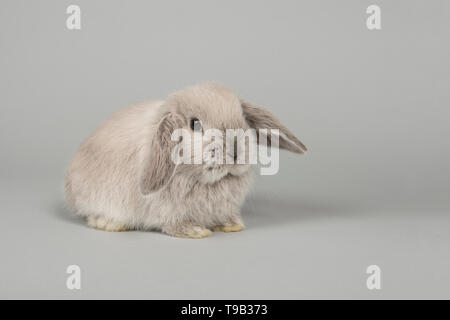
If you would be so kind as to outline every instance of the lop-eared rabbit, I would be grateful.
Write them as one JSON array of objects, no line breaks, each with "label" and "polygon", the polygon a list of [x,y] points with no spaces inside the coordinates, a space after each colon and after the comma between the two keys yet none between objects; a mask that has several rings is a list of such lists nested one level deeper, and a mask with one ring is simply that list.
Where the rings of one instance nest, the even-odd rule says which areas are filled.
[{"label": "lop-eared rabbit", "polygon": [[172,132],[176,129],[184,129],[193,134],[211,128],[218,129],[225,133],[226,129],[279,129],[278,147],[297,153],[306,152],[306,146],[268,111],[239,98],[232,90],[215,83],[205,83],[186,88],[171,95],[164,101],[149,101],[130,106],[114,114],[83,143],[70,163],[65,184],[66,201],[76,213],[86,218],[88,226],[107,231],[146,230],[158,230],[172,236],[190,238],[202,238],[210,235],[211,231],[236,232],[245,229],[240,210],[251,183],[251,163],[232,163],[203,162],[199,164],[175,163],[171,157],[176,144],[184,144],[183,139],[173,141]]}]

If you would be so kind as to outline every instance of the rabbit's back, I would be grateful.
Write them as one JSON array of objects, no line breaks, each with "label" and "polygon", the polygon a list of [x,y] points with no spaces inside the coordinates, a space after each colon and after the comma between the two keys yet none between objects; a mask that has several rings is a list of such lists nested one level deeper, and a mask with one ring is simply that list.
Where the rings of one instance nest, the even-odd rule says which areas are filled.
[{"label": "rabbit's back", "polygon": [[84,216],[95,215],[104,215],[120,221],[129,221],[130,217],[125,217],[128,213],[135,212],[141,201],[138,190],[138,184],[137,179],[140,153],[147,145],[151,138],[152,128],[158,108],[164,102],[160,101],[149,101],[130,106],[115,113],[82,144],[72,160],[68,170],[65,186],[65,192],[66,200],[77,213]]}]

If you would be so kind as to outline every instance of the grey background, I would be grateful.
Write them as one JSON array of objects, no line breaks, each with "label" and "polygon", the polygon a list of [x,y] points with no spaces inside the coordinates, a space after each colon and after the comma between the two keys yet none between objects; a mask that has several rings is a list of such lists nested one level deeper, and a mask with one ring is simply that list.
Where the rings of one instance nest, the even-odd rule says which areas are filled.
[{"label": "grey background", "polygon": [[[450,142],[450,60],[450,1],[405,1],[316,1],[11,1],[2,1],[0,9],[0,158],[0,298],[257,298],[364,298],[450,298]],[[90,229],[63,207],[62,194],[64,171],[79,144],[114,111],[140,100],[165,97],[172,91],[203,80],[217,80],[236,90],[240,96],[271,109],[312,150],[304,157],[282,152],[279,175],[260,177],[242,211],[248,230],[235,234],[216,234],[205,240],[182,240],[151,232],[107,233]],[[366,7],[372,3],[382,6],[382,31],[369,31],[366,27]],[[65,286],[67,265],[76,264],[82,268],[82,291],[68,291]],[[382,291],[369,291],[366,287],[366,266],[377,264],[382,268]],[[73,3],[82,6],[82,30],[66,30],[66,7]]]}]

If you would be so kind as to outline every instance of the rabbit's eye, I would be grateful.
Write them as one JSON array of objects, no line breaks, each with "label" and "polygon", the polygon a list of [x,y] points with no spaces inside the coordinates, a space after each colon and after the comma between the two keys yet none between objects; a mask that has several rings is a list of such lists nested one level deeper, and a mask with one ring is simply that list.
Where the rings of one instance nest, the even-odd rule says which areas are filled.
[{"label": "rabbit's eye", "polygon": [[192,120],[191,118],[190,125],[191,129],[196,132],[202,132],[202,126],[201,121],[195,118],[193,118]]}]

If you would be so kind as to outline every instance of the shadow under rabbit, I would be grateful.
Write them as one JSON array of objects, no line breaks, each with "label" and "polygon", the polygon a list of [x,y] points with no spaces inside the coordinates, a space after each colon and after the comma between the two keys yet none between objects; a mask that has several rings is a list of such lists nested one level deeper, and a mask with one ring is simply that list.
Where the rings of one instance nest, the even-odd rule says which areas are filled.
[{"label": "shadow under rabbit", "polygon": [[53,211],[54,216],[63,221],[66,222],[73,224],[82,225],[86,225],[85,219],[82,217],[75,214],[68,208],[64,202],[58,202],[53,204],[52,213]]}]

